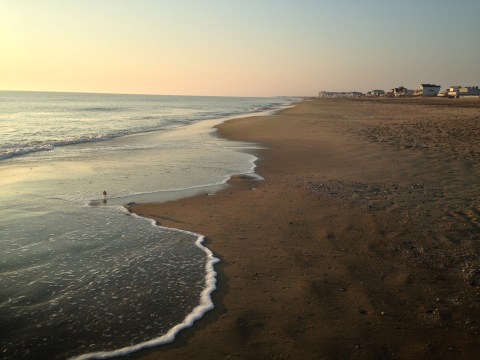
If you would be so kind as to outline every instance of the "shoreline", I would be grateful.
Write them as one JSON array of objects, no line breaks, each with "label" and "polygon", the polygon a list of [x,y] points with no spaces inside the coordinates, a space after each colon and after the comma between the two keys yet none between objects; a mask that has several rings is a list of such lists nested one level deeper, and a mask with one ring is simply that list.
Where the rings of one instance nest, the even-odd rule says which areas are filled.
[{"label": "shoreline", "polygon": [[[12,115],[11,131],[4,131],[6,149],[21,149],[33,144],[44,144],[49,138],[62,139],[69,145],[71,138],[94,138],[106,133],[136,133],[105,141],[86,142],[1,161],[5,216],[0,224],[4,232],[2,266],[2,307],[4,335],[1,342],[2,352],[6,358],[65,357],[121,348],[156,338],[184,320],[199,304],[199,297],[205,286],[205,253],[194,244],[196,237],[154,227],[150,219],[136,219],[125,211],[123,204],[133,201],[170,200],[193,193],[215,191],[208,184],[223,184],[231,173],[252,172],[252,156],[238,151],[242,143],[232,148],[229,141],[211,135],[213,128],[200,118],[221,119],[228,115],[275,108],[285,102],[281,99],[225,99],[181,98],[171,101],[162,97],[147,102],[132,98],[111,97],[107,102],[92,96],[44,96],[40,94],[12,95],[5,99],[4,113]],[[52,118],[45,136],[31,129],[42,128],[42,122],[59,109],[62,116]],[[155,131],[139,132],[153,127]],[[30,326],[32,317],[37,326]],[[109,194],[104,199],[103,190]]]},{"label": "shoreline", "polygon": [[[290,357],[295,358],[381,356],[428,358],[466,358],[474,353],[478,340],[479,318],[476,297],[477,275],[475,261],[478,251],[476,230],[479,224],[477,188],[466,189],[479,173],[479,143],[474,139],[480,126],[475,118],[478,102],[453,102],[439,108],[436,101],[360,101],[335,99],[304,102],[274,115],[231,120],[219,126],[219,134],[229,139],[257,143],[267,148],[255,150],[257,172],[264,181],[233,177],[228,188],[208,198],[203,195],[163,204],[139,204],[132,209],[136,214],[154,219],[163,226],[181,228],[205,235],[207,245],[222,262],[216,266],[218,286],[212,297],[216,306],[191,328],[179,333],[174,343],[129,355],[141,359],[235,356],[241,358]],[[451,220],[453,208],[467,225],[460,226]]]}]

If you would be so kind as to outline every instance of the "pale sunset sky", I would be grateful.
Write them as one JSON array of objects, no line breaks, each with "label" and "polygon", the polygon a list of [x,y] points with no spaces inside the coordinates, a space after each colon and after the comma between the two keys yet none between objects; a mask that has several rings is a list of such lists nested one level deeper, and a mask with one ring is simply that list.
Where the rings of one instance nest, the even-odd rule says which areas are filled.
[{"label": "pale sunset sky", "polygon": [[366,91],[374,89],[387,89],[402,85],[414,89],[421,83],[435,83],[445,88],[450,85],[480,85],[480,0],[221,0],[0,0],[0,90],[56,91],[188,95],[259,96],[315,96],[320,90],[341,91]]}]

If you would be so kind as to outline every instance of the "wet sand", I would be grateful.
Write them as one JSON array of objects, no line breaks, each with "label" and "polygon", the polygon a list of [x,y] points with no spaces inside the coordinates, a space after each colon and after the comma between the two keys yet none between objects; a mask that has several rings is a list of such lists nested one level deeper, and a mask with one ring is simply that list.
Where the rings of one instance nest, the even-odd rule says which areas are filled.
[{"label": "wet sand", "polygon": [[480,339],[480,100],[418,99],[376,99],[370,100],[322,99],[305,102],[272,116],[233,120],[219,126],[219,133],[229,139],[259,143],[266,148],[255,152],[259,158],[257,172],[265,178],[261,181],[242,176],[233,178],[230,187],[214,196],[200,195],[189,199],[162,204],[141,204],[132,209],[135,213],[155,219],[161,225],[197,232],[207,237],[206,245],[222,260],[217,266],[218,288],[213,297],[216,309],[178,336],[174,343],[131,355],[140,359],[210,359],[221,358],[244,359],[476,359]]}]

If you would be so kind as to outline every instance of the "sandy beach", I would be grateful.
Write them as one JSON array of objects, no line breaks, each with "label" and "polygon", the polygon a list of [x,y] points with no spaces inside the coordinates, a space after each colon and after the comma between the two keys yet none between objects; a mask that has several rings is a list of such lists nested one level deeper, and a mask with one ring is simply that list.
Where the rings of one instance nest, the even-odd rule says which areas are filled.
[{"label": "sandy beach", "polygon": [[233,120],[219,126],[219,136],[259,144],[265,148],[256,151],[258,170],[264,181],[241,176],[232,179],[228,188],[214,195],[203,195],[169,203],[136,205],[131,210],[137,214],[155,219],[160,225],[197,232],[207,237],[206,245],[222,260],[217,266],[218,290],[212,295],[216,308],[189,329],[180,333],[174,343],[134,354],[131,358],[146,359],[463,359],[477,358],[480,341],[480,100],[434,99],[322,99],[307,101],[274,115]]}]

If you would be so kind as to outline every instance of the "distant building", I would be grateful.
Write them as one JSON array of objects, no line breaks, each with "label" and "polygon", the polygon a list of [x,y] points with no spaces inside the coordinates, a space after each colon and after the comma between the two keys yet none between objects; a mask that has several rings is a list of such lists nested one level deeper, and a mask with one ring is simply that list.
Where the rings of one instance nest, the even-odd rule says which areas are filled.
[{"label": "distant building", "polygon": [[374,90],[371,92],[372,96],[383,96],[385,95],[385,91],[383,90]]},{"label": "distant building", "polygon": [[335,98],[354,97],[359,97],[363,96],[363,93],[359,92],[334,92],[324,91],[320,91],[318,95],[319,98]]},{"label": "distant building", "polygon": [[459,90],[459,96],[480,96],[480,91],[478,86],[467,86],[465,87],[461,87]]},{"label": "distant building", "polygon": [[388,96],[401,97],[412,96],[414,95],[414,91],[403,86],[402,86],[391,89],[387,94]]},{"label": "distant building", "polygon": [[429,97],[433,97],[437,96],[440,90],[441,86],[437,85],[429,84],[421,84],[418,88],[415,93],[415,95],[420,96]]},{"label": "distant building", "polygon": [[408,93],[408,89],[403,86],[401,86],[392,89],[391,94],[395,97],[400,97],[407,96]]},{"label": "distant building", "polygon": [[328,98],[333,97],[333,92],[321,91],[320,91],[318,95],[319,98]]},{"label": "distant building", "polygon": [[453,97],[457,98],[460,97],[471,96],[475,97],[480,96],[480,90],[478,86],[468,86],[464,87],[460,86],[450,86],[450,87],[447,92],[447,96],[449,97]]},{"label": "distant building", "polygon": [[450,86],[448,90],[447,91],[447,96],[452,98],[453,97],[459,97],[458,93],[461,86]]},{"label": "distant building", "polygon": [[347,96],[350,97],[359,97],[363,96],[363,93],[361,92],[349,92]]}]

